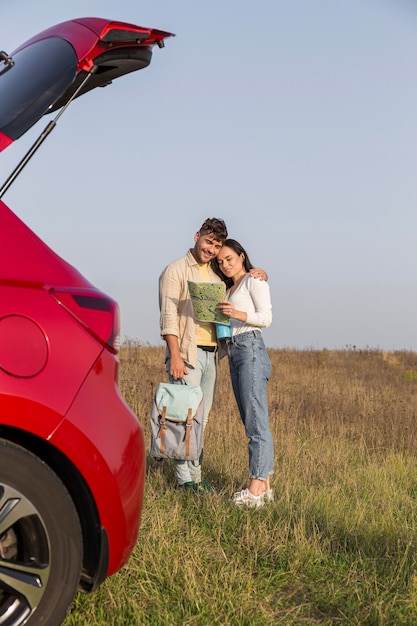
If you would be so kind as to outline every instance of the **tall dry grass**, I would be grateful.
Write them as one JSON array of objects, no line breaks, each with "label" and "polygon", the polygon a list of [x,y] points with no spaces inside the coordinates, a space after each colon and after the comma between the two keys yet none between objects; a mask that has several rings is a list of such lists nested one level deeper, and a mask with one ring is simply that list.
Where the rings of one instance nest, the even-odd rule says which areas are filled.
[{"label": "tall dry grass", "polygon": [[[319,624],[396,625],[417,623],[416,509],[417,481],[417,354],[410,352],[383,353],[379,351],[349,349],[341,351],[271,350],[272,374],[269,386],[270,422],[275,444],[274,503],[260,510],[234,510],[229,496],[248,482],[247,444],[232,393],[226,360],[220,364],[217,392],[206,433],[204,464],[204,476],[216,487],[216,493],[202,499],[176,491],[172,465],[167,461],[158,464],[148,457],[147,484],[141,529],[137,546],[126,567],[91,596],[78,596],[65,623],[81,625],[188,624],[205,626],[211,624],[284,625]],[[124,396],[141,421],[149,444],[149,416],[151,403],[157,384],[165,378],[163,349],[127,342],[121,350],[120,386]]]}]

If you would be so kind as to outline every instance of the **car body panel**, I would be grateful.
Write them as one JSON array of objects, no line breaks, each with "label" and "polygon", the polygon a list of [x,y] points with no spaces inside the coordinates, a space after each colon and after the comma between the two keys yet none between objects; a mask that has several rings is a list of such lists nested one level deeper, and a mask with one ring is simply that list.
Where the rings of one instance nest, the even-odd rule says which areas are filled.
[{"label": "car body panel", "polygon": [[0,284],[6,284],[24,283],[35,286],[42,287],[49,285],[64,285],[68,287],[92,287],[92,285],[79,271],[57,254],[46,244],[14,213],[10,210],[4,202],[0,200]]},{"label": "car body panel", "polygon": [[[53,251],[0,201],[0,218],[5,227],[0,230],[0,265],[3,269],[0,281],[0,338],[2,334],[2,327],[6,325],[5,337],[14,323],[17,329],[10,341],[0,343],[0,425],[16,428],[46,440],[60,450],[80,472],[92,493],[98,509],[101,523],[108,533],[110,556],[108,573],[112,573],[121,566],[133,547],[139,524],[144,475],[145,457],[141,426],[120,395],[117,386],[117,357],[107,352],[86,329],[51,296],[51,286],[79,289],[92,286],[82,275]],[[27,342],[20,339],[21,320],[29,321],[42,331],[47,349],[46,363],[31,375],[27,373]],[[13,347],[13,366],[16,371],[11,371],[9,350]],[[17,368],[25,368],[25,377],[21,373]],[[14,247],[10,246],[7,241],[14,241]]]},{"label": "car body panel", "polygon": [[[4,202],[0,201],[0,221],[2,225],[0,232],[0,336],[6,334],[11,325],[9,320],[31,320],[43,333],[47,350],[47,361],[37,375],[28,377],[13,374],[5,364],[5,360],[11,360],[8,351],[11,346],[4,342],[0,343],[0,399],[7,390],[7,396],[24,397],[61,415],[64,415],[92,365],[102,351],[102,346],[51,297],[50,289],[55,286],[78,289],[93,287],[80,273],[53,251],[6,206]],[[13,359],[22,361],[22,369],[27,361],[27,345],[21,338],[16,325],[16,334],[13,345],[14,352]],[[10,412],[1,413],[1,419],[10,425],[13,421]],[[64,326],[66,336],[61,335]],[[82,345],[82,351],[76,348]]]},{"label": "car body panel", "polygon": [[117,376],[117,365],[115,357],[103,351],[80,390],[70,410],[49,439],[51,443],[65,454],[79,470],[92,492],[99,511],[101,524],[106,530],[109,540],[109,554],[108,575],[116,571],[124,564],[134,547],[137,537],[144,489],[145,463],[146,456],[142,429],[136,417],[121,399],[116,382]]}]

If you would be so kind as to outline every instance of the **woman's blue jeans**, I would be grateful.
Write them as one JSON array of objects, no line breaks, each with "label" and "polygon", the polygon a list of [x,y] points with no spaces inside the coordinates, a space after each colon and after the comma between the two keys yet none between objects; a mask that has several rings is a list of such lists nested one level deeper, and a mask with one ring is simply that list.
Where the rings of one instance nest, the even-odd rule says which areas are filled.
[{"label": "woman's blue jeans", "polygon": [[271,363],[260,331],[250,331],[233,336],[228,342],[228,355],[232,386],[240,414],[248,441],[250,478],[265,480],[273,473],[274,459],[274,447],[269,425],[268,412],[267,383],[270,377],[271,369]]}]

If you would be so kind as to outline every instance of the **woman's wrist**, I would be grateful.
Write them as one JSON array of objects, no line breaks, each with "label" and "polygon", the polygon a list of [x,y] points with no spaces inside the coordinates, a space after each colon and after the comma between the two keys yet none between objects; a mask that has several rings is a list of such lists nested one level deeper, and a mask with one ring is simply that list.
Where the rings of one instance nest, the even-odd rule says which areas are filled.
[{"label": "woman's wrist", "polygon": [[230,317],[237,320],[237,321],[246,322],[247,320],[247,313],[243,311],[240,311],[233,309],[230,315]]}]

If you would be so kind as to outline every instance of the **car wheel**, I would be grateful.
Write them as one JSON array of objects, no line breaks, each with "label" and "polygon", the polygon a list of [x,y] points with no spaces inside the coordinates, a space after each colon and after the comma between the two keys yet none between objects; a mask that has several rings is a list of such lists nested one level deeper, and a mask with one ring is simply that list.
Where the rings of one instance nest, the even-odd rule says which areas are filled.
[{"label": "car wheel", "polygon": [[44,624],[48,626],[57,626],[61,624],[77,590],[80,577],[82,557],[82,536],[78,517],[73,503],[64,485],[47,465],[25,449],[4,440],[0,441],[0,626],[17,626],[25,624]]}]

